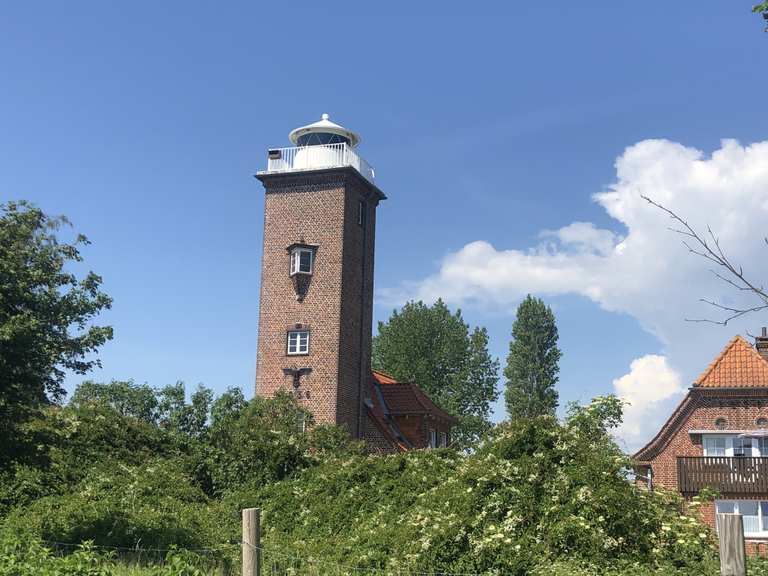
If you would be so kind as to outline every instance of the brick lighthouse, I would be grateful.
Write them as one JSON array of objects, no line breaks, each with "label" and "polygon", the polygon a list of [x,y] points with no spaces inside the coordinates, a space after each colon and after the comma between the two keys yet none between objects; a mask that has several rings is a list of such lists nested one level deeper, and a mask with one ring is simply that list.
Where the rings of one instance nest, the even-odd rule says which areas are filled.
[{"label": "brick lighthouse", "polygon": [[[256,384],[256,394],[269,397],[279,390],[289,391],[313,414],[315,422],[343,425],[353,437],[364,439],[381,452],[427,445],[431,434],[438,437],[438,428],[448,431],[453,419],[431,403],[427,407],[414,396],[418,387],[388,379],[386,386],[371,368],[374,252],[376,207],[386,197],[374,182],[374,171],[357,153],[360,135],[331,121],[326,113],[320,121],[295,129],[288,135],[294,147],[269,150],[267,169],[256,174],[265,187],[264,230],[260,300]],[[386,397],[396,394],[418,436],[415,440],[402,433],[397,423],[400,411],[391,409]],[[427,420],[441,419],[442,425],[428,428]],[[410,393],[413,398],[402,401]]]}]

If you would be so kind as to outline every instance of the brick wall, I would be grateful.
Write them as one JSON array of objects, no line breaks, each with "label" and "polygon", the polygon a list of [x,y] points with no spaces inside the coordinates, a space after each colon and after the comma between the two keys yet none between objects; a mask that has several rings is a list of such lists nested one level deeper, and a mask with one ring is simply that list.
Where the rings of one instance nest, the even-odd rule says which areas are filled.
[{"label": "brick wall", "polygon": [[[343,168],[300,173],[259,175],[266,189],[257,362],[256,394],[270,396],[280,389],[293,390],[292,377],[284,375],[283,367],[312,367],[312,373],[302,377],[297,394],[299,401],[313,413],[316,422],[344,424],[353,435],[358,437],[361,399],[361,374],[370,374],[370,353],[376,196],[373,188],[352,169]],[[290,276],[287,247],[294,243],[317,245],[313,275],[304,299],[299,302]],[[310,350],[306,356],[288,356],[286,350],[286,332],[298,324],[310,330]],[[358,201],[372,195],[367,201],[366,226],[358,226]]]},{"label": "brick wall", "polygon": [[689,435],[688,430],[715,430],[715,419],[722,418],[726,419],[726,428],[721,431],[753,429],[757,428],[755,421],[759,417],[768,417],[768,391],[761,389],[699,389],[693,388],[683,403],[684,408],[676,423],[668,423],[659,440],[657,449],[658,453],[650,461],[653,472],[654,483],[677,491],[677,456],[703,456],[703,451],[701,435]]},{"label": "brick wall", "polygon": [[430,436],[429,429],[435,429],[438,435],[438,443],[440,432],[445,432],[448,436],[448,441],[450,445],[450,425],[435,418],[423,415],[395,415],[393,418],[404,436],[413,444],[414,448],[425,448],[429,447]]}]

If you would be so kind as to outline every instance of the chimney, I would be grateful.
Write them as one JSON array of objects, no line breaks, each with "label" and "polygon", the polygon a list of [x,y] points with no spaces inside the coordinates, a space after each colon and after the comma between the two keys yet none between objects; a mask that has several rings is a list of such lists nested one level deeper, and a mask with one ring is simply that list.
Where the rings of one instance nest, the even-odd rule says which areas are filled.
[{"label": "chimney", "polygon": [[757,350],[762,356],[768,360],[768,328],[762,327],[762,332],[760,336],[755,337],[755,346]]}]

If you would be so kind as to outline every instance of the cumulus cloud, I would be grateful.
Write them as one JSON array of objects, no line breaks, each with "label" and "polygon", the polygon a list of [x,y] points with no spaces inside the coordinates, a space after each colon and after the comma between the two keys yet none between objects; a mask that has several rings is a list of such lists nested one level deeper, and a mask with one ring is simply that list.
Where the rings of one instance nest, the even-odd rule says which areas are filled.
[{"label": "cumulus cloud", "polygon": [[658,355],[647,355],[636,359],[630,364],[630,372],[619,378],[613,380],[614,393],[626,403],[623,422],[616,434],[629,445],[636,446],[644,440],[648,430],[658,428],[662,423],[664,411],[659,409],[665,407],[670,399],[676,399],[683,390],[680,374],[670,367],[665,357]]},{"label": "cumulus cloud", "polygon": [[[690,383],[733,334],[757,329],[751,316],[728,325],[728,329],[683,321],[687,318],[718,318],[718,311],[698,301],[705,298],[734,306],[748,302],[748,297],[712,276],[708,262],[689,253],[676,234],[667,230],[673,223],[665,213],[645,202],[643,194],[686,218],[694,228],[705,231],[710,226],[734,263],[743,265],[748,274],[759,281],[768,277],[768,253],[763,240],[768,232],[768,141],[744,146],[733,140],[724,140],[712,155],[666,140],[645,140],[627,148],[615,162],[616,179],[608,188],[591,196],[614,220],[615,230],[599,228],[588,222],[574,222],[558,229],[541,231],[539,244],[532,247],[496,247],[481,239],[470,242],[456,252],[445,256],[437,272],[424,279],[380,292],[380,298],[392,302],[414,297],[428,301],[441,297],[452,304],[475,304],[511,312],[525,293],[546,295],[580,294],[607,310],[630,314],[658,338],[671,362]],[[641,376],[649,387],[665,376],[656,394],[669,393],[669,366],[656,364],[653,370],[640,357],[629,373],[616,382],[632,382],[639,390]],[[639,437],[654,432],[640,420],[626,426],[624,431]],[[641,404],[651,411],[656,402]]]}]

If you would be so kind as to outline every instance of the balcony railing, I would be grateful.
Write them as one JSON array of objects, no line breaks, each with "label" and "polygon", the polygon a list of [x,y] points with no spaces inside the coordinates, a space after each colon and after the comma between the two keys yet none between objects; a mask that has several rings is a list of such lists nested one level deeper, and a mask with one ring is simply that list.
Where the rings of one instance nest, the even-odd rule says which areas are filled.
[{"label": "balcony railing", "polygon": [[678,490],[685,494],[695,494],[704,488],[714,489],[724,494],[768,494],[768,457],[677,457]]},{"label": "balcony railing", "polygon": [[267,170],[259,173],[278,173],[295,172],[337,167],[353,167],[372,184],[374,180],[374,169],[346,143],[331,144],[273,149],[269,150]]}]

